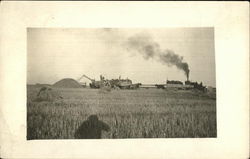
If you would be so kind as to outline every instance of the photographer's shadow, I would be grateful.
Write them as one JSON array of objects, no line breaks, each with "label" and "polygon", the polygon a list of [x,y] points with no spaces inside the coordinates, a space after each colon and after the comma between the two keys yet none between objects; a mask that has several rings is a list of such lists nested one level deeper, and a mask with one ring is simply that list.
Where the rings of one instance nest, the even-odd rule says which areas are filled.
[{"label": "photographer's shadow", "polygon": [[74,135],[75,139],[101,139],[102,131],[109,131],[110,129],[109,125],[99,120],[98,119],[97,115],[90,115],[87,120],[82,123],[76,131]]}]

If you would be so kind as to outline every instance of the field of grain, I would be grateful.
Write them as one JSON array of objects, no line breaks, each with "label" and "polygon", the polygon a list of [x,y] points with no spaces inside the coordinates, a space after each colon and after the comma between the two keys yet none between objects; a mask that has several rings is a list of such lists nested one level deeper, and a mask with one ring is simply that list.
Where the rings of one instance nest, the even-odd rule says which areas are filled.
[{"label": "field of grain", "polygon": [[73,139],[75,132],[82,122],[86,120],[91,114],[96,114],[100,120],[108,124],[111,130],[107,132],[102,132],[102,138],[176,138],[213,137],[217,137],[216,122],[216,99],[204,93],[200,93],[195,91],[183,91],[185,90],[174,91],[158,89],[119,90],[113,90],[109,92],[101,91],[97,89],[81,88],[70,89],[66,88],[55,89],[60,93],[63,98],[52,102],[34,102],[40,87],[27,87],[27,139]]}]

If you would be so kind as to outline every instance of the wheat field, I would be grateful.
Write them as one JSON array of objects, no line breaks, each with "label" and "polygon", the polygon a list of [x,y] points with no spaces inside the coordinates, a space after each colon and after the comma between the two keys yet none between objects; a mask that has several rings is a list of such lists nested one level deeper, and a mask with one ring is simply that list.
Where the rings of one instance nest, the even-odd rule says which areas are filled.
[{"label": "wheat field", "polygon": [[213,137],[217,137],[216,122],[216,99],[208,94],[190,90],[190,91],[179,90],[175,91],[159,89],[118,90],[114,90],[107,92],[96,89],[84,88],[76,88],[72,89],[66,88],[52,88],[60,93],[63,99],[58,99],[52,102],[35,102],[34,100],[40,88],[36,87],[27,87],[27,139],[73,139],[75,132],[82,122],[86,120],[91,114],[96,114],[100,120],[106,123],[110,126],[110,131],[102,133],[102,138],[106,139],[123,138],[186,138]]}]

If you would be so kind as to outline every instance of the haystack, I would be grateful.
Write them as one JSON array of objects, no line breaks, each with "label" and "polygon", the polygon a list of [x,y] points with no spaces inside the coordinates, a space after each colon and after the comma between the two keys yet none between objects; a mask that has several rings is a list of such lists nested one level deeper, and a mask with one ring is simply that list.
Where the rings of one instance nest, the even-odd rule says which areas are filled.
[{"label": "haystack", "polygon": [[35,100],[36,101],[38,102],[47,101],[51,102],[56,100],[64,98],[59,94],[60,93],[56,91],[49,87],[42,87],[39,91]]},{"label": "haystack", "polygon": [[81,88],[83,87],[79,84],[81,83],[79,83],[75,80],[70,78],[66,78],[64,79],[63,79],[57,82],[53,85],[53,87],[62,88]]}]

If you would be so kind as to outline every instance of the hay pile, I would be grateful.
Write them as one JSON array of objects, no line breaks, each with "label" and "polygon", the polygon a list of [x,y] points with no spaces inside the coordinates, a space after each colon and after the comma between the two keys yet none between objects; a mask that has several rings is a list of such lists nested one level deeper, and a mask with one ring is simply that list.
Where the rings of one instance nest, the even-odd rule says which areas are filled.
[{"label": "hay pile", "polygon": [[51,102],[56,100],[64,98],[59,94],[60,93],[56,91],[49,87],[42,87],[39,91],[36,97],[35,101],[38,102],[46,101]]},{"label": "hay pile", "polygon": [[82,86],[75,80],[70,78],[67,78],[63,79],[57,82],[53,85],[53,87],[62,88],[82,88]]}]

